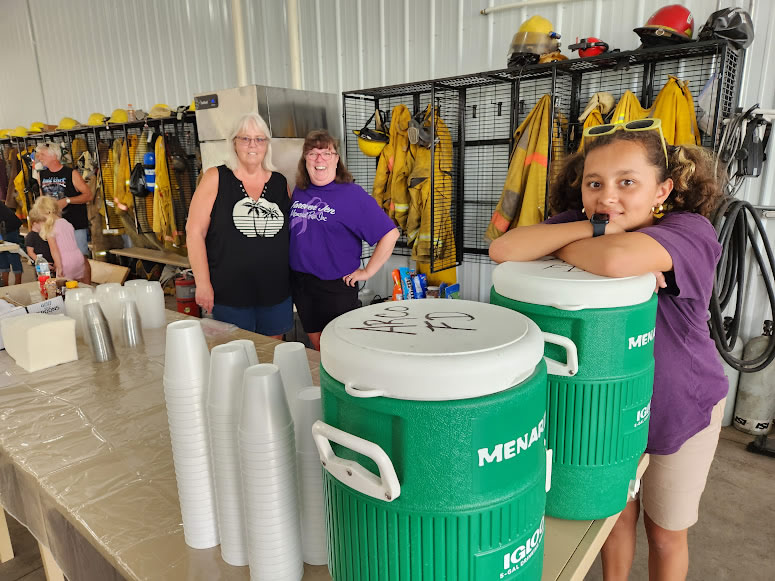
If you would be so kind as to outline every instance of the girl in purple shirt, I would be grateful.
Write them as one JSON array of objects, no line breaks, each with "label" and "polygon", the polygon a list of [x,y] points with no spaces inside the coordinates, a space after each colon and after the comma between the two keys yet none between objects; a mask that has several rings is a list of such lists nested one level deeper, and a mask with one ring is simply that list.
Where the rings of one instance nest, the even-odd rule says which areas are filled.
[{"label": "girl in purple shirt", "polygon": [[728,386],[707,326],[709,302],[721,249],[709,218],[723,197],[723,178],[716,173],[713,155],[702,148],[691,146],[667,147],[657,126],[644,130],[650,120],[601,128],[602,136],[585,137],[584,150],[570,157],[551,187],[550,202],[557,215],[541,224],[513,229],[492,243],[489,256],[496,262],[534,260],[550,254],[591,273],[613,277],[628,277],[653,272],[657,275],[658,306],[654,347],[655,373],[647,451],[651,460],[642,480],[640,498],[627,504],[601,551],[605,581],[628,578],[635,550],[636,526],[642,503],[649,546],[649,578],[685,580],[688,570],[687,529],[698,520],[698,506],[719,437],[724,401]]}]

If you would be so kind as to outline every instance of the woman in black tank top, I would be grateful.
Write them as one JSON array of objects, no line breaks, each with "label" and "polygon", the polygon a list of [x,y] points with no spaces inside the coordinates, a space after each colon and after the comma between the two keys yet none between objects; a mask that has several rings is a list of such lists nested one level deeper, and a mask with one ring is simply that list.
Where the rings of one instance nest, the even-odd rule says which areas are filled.
[{"label": "woman in black tank top", "polygon": [[227,164],[206,171],[192,199],[186,228],[189,257],[196,281],[196,301],[204,309],[212,311],[214,318],[234,324],[244,329],[279,338],[292,327],[292,303],[290,297],[290,274],[288,262],[289,236],[288,214],[290,207],[289,190],[284,176],[274,170],[271,161],[271,137],[268,127],[260,116],[251,113],[241,118],[231,135],[233,157]]}]

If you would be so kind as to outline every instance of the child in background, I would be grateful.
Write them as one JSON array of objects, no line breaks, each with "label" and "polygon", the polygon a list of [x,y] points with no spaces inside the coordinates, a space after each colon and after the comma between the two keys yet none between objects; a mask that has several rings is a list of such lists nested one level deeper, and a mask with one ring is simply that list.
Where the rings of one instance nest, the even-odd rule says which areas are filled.
[{"label": "child in background", "polygon": [[32,223],[41,223],[40,230],[40,237],[49,243],[57,275],[89,284],[91,283],[85,263],[86,259],[78,247],[72,225],[61,217],[61,211],[55,199],[49,196],[40,196],[35,202],[30,212],[30,219]]},{"label": "child in background", "polygon": [[34,262],[38,254],[41,254],[49,263],[51,269],[53,270],[54,259],[51,253],[49,243],[41,238],[39,233],[43,223],[42,218],[40,221],[34,222],[31,220],[30,232],[25,237],[24,244],[28,255]]},{"label": "child in background", "polygon": [[688,528],[698,520],[699,503],[718,441],[728,385],[707,326],[709,302],[721,249],[709,218],[723,197],[723,176],[716,175],[713,154],[699,147],[665,145],[659,119],[646,119],[623,124],[595,126],[584,131],[584,150],[568,158],[550,192],[551,206],[560,213],[541,224],[511,230],[491,244],[490,255],[496,262],[534,260],[550,254],[586,271],[603,276],[624,277],[654,272],[657,278],[658,306],[654,345],[655,371],[647,449],[651,459],[642,479],[640,497],[626,505],[601,551],[605,581],[627,579],[634,560],[637,521],[642,503],[649,548],[649,579],[685,580],[688,572]]}]

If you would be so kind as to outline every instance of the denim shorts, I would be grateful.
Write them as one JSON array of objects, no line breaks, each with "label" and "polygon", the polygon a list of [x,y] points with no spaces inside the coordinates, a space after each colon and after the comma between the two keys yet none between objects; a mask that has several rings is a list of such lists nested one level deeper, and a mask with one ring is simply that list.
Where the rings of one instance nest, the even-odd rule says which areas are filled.
[{"label": "denim shorts", "polygon": [[88,257],[90,254],[88,246],[88,229],[75,229],[74,232],[75,238],[79,249],[83,255]]},{"label": "denim shorts", "polygon": [[282,302],[276,305],[262,306],[237,307],[218,304],[214,304],[212,312],[213,318],[220,321],[233,324],[247,331],[269,336],[281,335],[291,330],[293,326],[293,304],[290,296]]},{"label": "denim shorts", "polygon": [[[22,273],[22,267],[20,255],[15,252],[0,252],[0,272],[8,272],[11,270],[16,273]],[[18,231],[18,230],[11,232],[5,234],[4,241],[18,244],[24,251],[25,247],[24,241]]]}]

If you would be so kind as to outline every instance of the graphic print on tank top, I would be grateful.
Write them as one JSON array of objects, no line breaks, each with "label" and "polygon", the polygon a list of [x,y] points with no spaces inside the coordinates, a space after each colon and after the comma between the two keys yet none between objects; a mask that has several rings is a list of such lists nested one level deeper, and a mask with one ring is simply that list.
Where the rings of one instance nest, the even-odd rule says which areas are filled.
[{"label": "graphic print on tank top", "polygon": [[233,207],[232,216],[235,227],[244,235],[249,238],[261,237],[272,238],[281,230],[284,224],[284,216],[279,206],[275,203],[267,200],[263,196],[256,200],[246,197],[237,201]]},{"label": "graphic print on tank top", "polygon": [[67,187],[67,177],[51,176],[41,178],[41,186],[42,194],[58,199],[64,199]]}]

